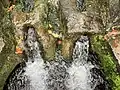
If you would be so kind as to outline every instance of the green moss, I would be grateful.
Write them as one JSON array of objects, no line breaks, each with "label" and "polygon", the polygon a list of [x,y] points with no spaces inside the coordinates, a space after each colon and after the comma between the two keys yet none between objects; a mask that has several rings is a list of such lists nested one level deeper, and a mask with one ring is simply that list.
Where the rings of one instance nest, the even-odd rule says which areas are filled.
[{"label": "green moss", "polygon": [[3,66],[0,71],[0,90],[2,90],[3,87],[6,80],[8,76],[12,71],[14,68],[18,63],[18,62],[15,55],[12,54],[6,57],[8,58],[6,59],[4,64],[3,65]]},{"label": "green moss", "polygon": [[[50,2],[46,1],[45,3],[44,10],[45,14],[43,14],[41,19],[42,23],[42,25],[46,30],[50,29],[55,32],[59,33],[66,34],[67,28],[67,21],[62,11],[62,8],[60,4],[58,4],[58,7],[57,7]],[[49,26],[50,24],[52,27],[51,29]]]},{"label": "green moss", "polygon": [[91,42],[93,51],[95,51],[98,55],[101,62],[101,69],[103,69],[106,76],[106,78],[109,82],[110,80],[110,85],[111,85],[113,90],[120,90],[120,76],[116,70],[116,64],[115,59],[112,53],[111,48],[109,48],[109,46],[107,42],[105,41],[104,40],[102,35],[95,35],[91,37]]},{"label": "green moss", "polygon": [[4,48],[3,48],[1,53],[0,54],[0,62],[2,63],[0,67],[2,67],[5,61],[6,59],[7,61],[7,56],[9,56],[9,54],[14,53],[16,42],[15,43],[14,30],[13,25],[10,20],[9,15],[10,14],[6,13],[1,21],[1,24],[0,33],[1,31],[0,35],[3,39],[5,44]]},{"label": "green moss", "polygon": [[0,37],[4,39],[3,40],[5,44],[4,48],[3,46],[1,53],[0,51],[0,90],[2,90],[2,89],[7,78],[16,65],[21,61],[16,59],[18,58],[17,57],[19,56],[15,55],[15,49],[16,43],[14,29],[15,29],[13,23],[12,25],[11,17],[11,13],[6,12],[3,8],[1,13],[5,14],[4,15],[0,15],[1,20],[0,23],[1,27],[0,25]]}]

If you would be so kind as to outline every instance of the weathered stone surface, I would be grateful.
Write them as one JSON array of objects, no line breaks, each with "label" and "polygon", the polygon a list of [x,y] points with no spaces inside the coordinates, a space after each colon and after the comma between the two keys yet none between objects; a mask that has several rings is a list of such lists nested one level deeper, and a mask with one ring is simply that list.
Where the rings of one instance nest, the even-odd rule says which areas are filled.
[{"label": "weathered stone surface", "polygon": [[108,34],[105,35],[109,35],[109,33],[114,33],[115,34],[110,35],[107,39],[107,40],[109,43],[115,56],[118,61],[119,66],[120,64],[120,26],[116,26],[116,28],[114,25],[114,29],[115,27],[116,32],[113,32],[113,30],[110,32],[108,32]]},{"label": "weathered stone surface", "polygon": [[53,60],[55,56],[55,45],[56,47],[55,38],[54,37],[48,34],[47,30],[44,29],[44,28],[40,28],[36,31],[38,31],[38,35],[40,36],[39,40],[40,40],[43,46],[44,51],[45,59],[49,60]]},{"label": "weathered stone surface", "polygon": [[94,17],[92,14],[90,15],[89,16],[87,11],[81,13],[77,11],[76,6],[76,1],[74,0],[60,0],[60,1],[62,8],[64,14],[68,22],[67,25],[68,29],[68,33],[81,32],[81,33],[84,32],[88,32],[99,33],[103,31],[101,31],[103,26],[98,17],[94,15]]},{"label": "weathered stone surface", "polygon": [[5,42],[4,44],[3,38],[0,38],[0,51],[1,53],[3,46],[4,48]]},{"label": "weathered stone surface", "polygon": [[[54,58],[55,50],[55,41],[53,37],[48,34],[47,30],[44,29],[46,28],[42,28],[43,26],[43,16],[44,18],[46,17],[45,8],[45,7],[47,3],[43,0],[39,1],[41,0],[36,0],[34,3],[34,7],[35,7],[32,12],[23,12],[20,10],[14,9],[12,13],[13,17],[13,22],[15,25],[16,30],[15,35],[16,35],[16,39],[17,39],[17,37],[19,42],[19,38],[23,37],[23,31],[22,33],[24,26],[24,25],[33,26],[37,32],[40,37],[40,39],[39,39],[43,46],[45,58],[51,60]],[[24,48],[24,47],[25,46],[21,47]],[[20,44],[19,46],[21,46]]]},{"label": "weathered stone surface", "polygon": [[33,10],[34,6],[34,0],[24,0],[23,2],[24,6],[23,11],[25,12],[29,12]]},{"label": "weathered stone surface", "polygon": [[70,60],[72,57],[74,45],[75,43],[78,39],[78,37],[79,39],[82,34],[78,33],[74,33],[70,34],[66,35],[66,36],[62,41],[62,49],[61,49],[63,57],[67,60],[68,58]]},{"label": "weathered stone surface", "polygon": [[109,0],[109,10],[107,10],[108,13],[107,18],[108,22],[106,26],[106,31],[108,31],[114,26],[120,25],[120,11],[119,13],[120,7],[120,1],[118,0],[116,0],[112,1],[114,0]]},{"label": "weathered stone surface", "polygon": [[[102,33],[107,29],[114,25],[113,21],[118,24],[119,24],[119,14],[115,14],[119,11],[118,6],[118,0],[113,1],[111,0],[85,0],[85,11],[83,8],[83,12],[81,12],[77,9],[75,0],[35,0],[34,5],[34,9],[30,8],[25,7],[25,10],[27,10],[27,12],[22,12],[20,5],[16,5],[11,14],[9,14],[4,10],[8,10],[4,7],[5,4],[5,7],[8,3],[7,0],[4,1],[7,2],[3,4],[4,0],[3,0],[1,1],[0,2],[0,18],[2,22],[0,22],[1,27],[0,28],[0,37],[2,37],[4,41],[4,47],[0,50],[2,50],[0,54],[0,90],[2,90],[3,85],[5,81],[9,74],[17,64],[21,62],[23,60],[20,60],[19,56],[14,53],[15,51],[15,47],[17,44],[17,39],[20,40],[23,36],[22,30],[24,25],[26,24],[34,26],[38,34],[38,38],[40,36],[39,40],[41,41],[43,45],[44,53],[46,59],[53,60],[55,55],[56,43],[56,38],[49,34],[48,33],[48,25],[51,23],[52,27],[51,31],[60,32],[63,34],[62,41],[62,54],[65,58],[69,58],[73,55],[71,55],[74,44],[78,37],[80,37],[80,33],[86,32],[95,33]],[[102,69],[104,69],[108,79],[112,79],[115,83],[117,87],[116,90],[120,90],[119,89],[120,84],[116,82],[120,82],[119,75],[116,74],[115,70],[116,65],[112,56],[109,52],[110,52],[108,48],[107,47],[106,43],[104,43],[103,36],[99,35],[99,36],[96,35],[91,38],[92,46],[93,50],[97,52],[99,55],[100,59],[102,62]],[[112,11],[114,12],[110,12],[109,10],[116,9]],[[116,53],[117,54],[119,48],[117,48]],[[33,1],[33,0],[27,0],[29,1]],[[110,4],[110,8],[109,9],[109,4]],[[68,30],[68,33],[65,31]],[[11,21],[10,19],[12,19],[12,23]],[[3,47],[3,43],[2,41],[2,45]]]},{"label": "weathered stone surface", "polygon": [[117,44],[119,45],[116,47],[115,47],[111,45],[113,52],[116,57],[116,60],[117,58],[119,65],[120,63],[120,43],[119,40]]},{"label": "weathered stone surface", "polygon": [[95,21],[95,18],[87,16],[88,15],[83,14],[79,14],[75,13],[77,14],[74,13],[72,14],[70,14],[68,18],[68,22],[67,25],[68,29],[68,33],[81,32],[81,33],[86,32],[100,33],[102,28],[103,27],[99,25],[101,24],[97,24],[100,22]]},{"label": "weathered stone surface", "polygon": [[[116,0],[112,1],[114,0],[109,0],[110,8],[109,6],[110,11],[109,9],[110,13],[109,11],[110,15],[110,21],[111,23],[115,22],[119,19],[120,15],[119,8],[120,10],[120,1],[118,0]],[[120,25],[120,22],[118,22],[119,23]],[[116,21],[116,19],[117,19],[117,20]],[[115,25],[115,24],[114,23],[114,25]]]},{"label": "weathered stone surface", "polygon": [[1,0],[0,3],[0,26],[1,24],[0,29],[0,90],[2,90],[3,87],[6,80],[6,79],[9,75],[16,65],[22,61],[19,56],[15,54],[15,48],[16,44],[14,29],[14,25],[12,24],[11,17],[10,13],[6,12],[7,11],[6,7],[7,9],[8,0]]},{"label": "weathered stone surface", "polygon": [[65,39],[64,41],[63,39],[62,46],[62,54],[64,58],[69,59],[70,59],[72,55],[72,51],[73,43],[70,39]]}]

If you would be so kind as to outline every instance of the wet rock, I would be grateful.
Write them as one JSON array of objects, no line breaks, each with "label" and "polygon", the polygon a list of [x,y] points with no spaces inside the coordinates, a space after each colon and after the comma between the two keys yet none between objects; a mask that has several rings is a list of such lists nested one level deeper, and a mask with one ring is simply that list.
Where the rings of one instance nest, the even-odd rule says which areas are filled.
[{"label": "wet rock", "polygon": [[97,16],[89,15],[88,16],[88,12],[83,12],[81,13],[77,11],[76,6],[75,0],[70,0],[72,1],[66,0],[62,0],[60,1],[62,8],[63,12],[68,22],[67,21],[68,33],[81,32],[81,33],[86,32],[100,33],[102,28],[103,27],[101,22],[98,21],[99,18]]},{"label": "wet rock", "polygon": [[120,42],[116,43],[119,45],[116,47],[114,47],[114,46],[110,44],[113,50],[113,52],[115,55],[118,61],[118,62],[120,66]]},{"label": "wet rock", "polygon": [[39,28],[38,31],[38,35],[40,36],[39,40],[40,40],[43,46],[45,58],[48,60],[53,60],[55,56],[55,45],[56,47],[55,38],[51,35],[49,35],[47,31],[43,28]]},{"label": "wet rock", "polygon": [[[41,29],[42,27],[42,21],[43,17],[45,14],[44,8],[46,4],[47,3],[41,0],[39,1],[40,0],[36,0],[34,3],[34,6],[35,7],[32,12],[22,12],[22,11],[18,9],[14,9],[12,13],[13,17],[13,20],[12,20],[15,25],[16,30],[15,31],[16,39],[23,38],[23,32],[22,32],[25,25],[29,26],[33,26],[38,34],[41,38],[40,40],[42,40],[43,48],[45,52],[45,56],[50,58],[54,57],[54,53],[53,55],[52,51],[54,52],[53,48],[52,50],[50,50],[53,46],[54,42],[53,44],[54,41],[53,38],[49,37],[49,36],[46,32],[45,34],[46,30],[45,29]],[[32,4],[33,6],[33,1],[32,3],[33,0],[26,0],[25,2],[25,6],[26,6],[25,10],[30,11],[27,9],[32,9],[33,7],[32,5],[31,7]],[[27,4],[31,4],[30,5],[31,6],[28,5],[27,7]],[[22,45],[17,45],[20,46]],[[24,48],[23,46],[22,48]]]},{"label": "wet rock", "polygon": [[96,21],[94,21],[96,20],[91,17],[88,17],[84,14],[71,14],[70,16],[69,14],[67,26],[68,28],[68,33],[81,32],[81,33],[86,32],[90,32],[97,33],[101,32],[101,27],[103,26],[99,26],[98,22]]},{"label": "wet rock", "polygon": [[4,48],[5,42],[4,44],[3,38],[0,38],[0,51],[1,53],[3,46]]},{"label": "wet rock", "polygon": [[69,59],[71,58],[72,54],[72,48],[70,47],[73,47],[73,42],[71,40],[67,39],[65,39],[64,41],[63,39],[62,46],[62,54],[64,58]]},{"label": "wet rock", "polygon": [[[41,38],[39,39],[43,46],[45,58],[50,59],[48,60],[52,60],[54,58],[55,52],[55,42],[56,38],[49,34],[48,33],[49,28],[48,25],[51,25],[52,27],[51,31],[56,33],[60,33],[61,31],[60,26],[60,22],[58,17],[59,15],[57,11],[58,9],[58,1],[54,0],[50,1],[52,0],[47,1],[41,0],[42,1],[36,0],[34,3],[34,7],[35,7],[32,12],[29,13],[25,12],[20,11],[22,10],[14,9],[12,13],[13,17],[13,22],[15,25],[16,30],[14,31],[16,31],[15,36],[16,34],[16,39],[19,38],[23,37],[23,35],[22,31],[24,27],[24,25],[33,26],[37,32],[39,37]],[[20,44],[19,46],[21,46]]]},{"label": "wet rock", "polygon": [[[119,18],[117,19],[119,19],[120,15],[119,8],[120,10],[120,1],[118,0],[116,0],[112,1],[114,0],[109,0],[110,6],[109,10],[110,8],[110,20],[111,24],[113,21],[115,23],[115,19]],[[119,23],[118,21],[117,23]],[[115,25],[116,24],[114,24],[114,25]]]},{"label": "wet rock", "polygon": [[61,51],[63,52],[61,52],[64,58],[67,60],[69,59],[69,61],[72,57],[73,48],[75,43],[78,38],[81,38],[79,37],[83,34],[78,33],[80,34],[76,33],[72,34],[74,33],[67,35],[66,35],[62,41],[62,47]]},{"label": "wet rock", "polygon": [[83,8],[84,2],[85,4],[84,0],[76,0],[76,8],[77,6],[78,10],[82,10]]},{"label": "wet rock", "polygon": [[109,43],[105,42],[102,35],[93,35],[90,40],[91,40],[91,46],[93,47],[91,47],[93,51],[97,53],[101,63],[100,62],[101,69],[103,69],[107,80],[110,82],[110,86],[112,86],[112,90],[117,89],[115,90],[119,90],[120,86],[118,83],[119,81],[120,83],[120,76],[117,71],[118,65],[117,59],[115,57],[113,53],[111,48],[110,47]]},{"label": "wet rock", "polygon": [[11,14],[8,13],[6,8],[8,7],[7,4],[8,6],[8,1],[1,0],[0,3],[0,20],[1,18],[0,23],[1,27],[0,28],[0,90],[2,90],[3,87],[6,79],[11,72],[17,64],[21,62],[22,61],[20,57],[22,56],[20,56],[15,54],[15,49],[16,43],[14,30],[14,26],[11,20]]},{"label": "wet rock", "polygon": [[[72,57],[71,56],[71,50],[73,49],[73,45],[75,41],[79,36],[80,38],[80,33],[88,32],[93,33],[100,33],[104,32],[104,30],[103,26],[106,28],[109,21],[110,15],[109,17],[109,12],[108,8],[109,4],[107,0],[86,0],[85,7],[86,11],[80,12],[77,9],[77,7],[82,10],[84,2],[83,4],[82,0],[47,0],[35,0],[33,4],[33,0],[25,0],[24,3],[24,10],[27,12],[22,12],[21,8],[17,8],[20,7],[16,5],[14,10],[8,15],[3,9],[4,4],[6,5],[6,3],[3,4],[3,0],[0,3],[0,19],[4,18],[3,19],[1,23],[0,21],[0,25],[2,22],[2,28],[0,27],[1,32],[0,33],[0,37],[3,36],[4,41],[5,45],[4,46],[1,50],[2,50],[0,54],[0,63],[1,61],[0,68],[0,78],[0,87],[2,88],[4,82],[8,75],[13,69],[20,61],[18,57],[14,53],[17,42],[16,43],[15,39],[23,37],[23,32],[22,34],[23,26],[26,24],[32,25],[35,29],[37,31],[39,40],[42,42],[45,55],[45,59],[53,60],[55,55],[56,44],[55,40],[57,39],[53,37],[54,36],[48,34],[48,25],[51,24],[53,28],[52,27],[53,31],[58,32],[62,32],[62,34],[64,34],[62,46],[62,55],[66,58]],[[97,37],[92,38],[93,41],[92,46],[94,50],[98,53],[102,63],[102,67],[105,71],[106,75],[108,75],[108,80],[112,79],[115,83],[119,82],[120,80],[118,75],[116,74],[115,69],[115,64],[111,54],[110,54],[106,44],[104,46],[104,44],[103,40],[99,39],[100,38],[99,36]],[[118,8],[118,0],[114,0],[116,2],[112,1],[110,9],[112,9],[112,7],[117,8]],[[114,18],[115,12],[118,13],[118,9],[112,12],[111,13],[111,18]],[[10,27],[13,21],[15,28],[15,29]],[[12,22],[8,19],[7,17],[12,18],[12,21]],[[74,37],[68,36],[72,33]],[[117,89],[120,87],[119,83],[117,84],[118,88]],[[74,34],[78,32],[78,35]],[[65,31],[68,30],[68,33]],[[47,6],[50,5],[49,7]],[[28,12],[31,11],[33,12]]]},{"label": "wet rock", "polygon": [[34,7],[34,0],[23,0],[23,4],[24,6],[23,11],[28,12],[32,11]]}]

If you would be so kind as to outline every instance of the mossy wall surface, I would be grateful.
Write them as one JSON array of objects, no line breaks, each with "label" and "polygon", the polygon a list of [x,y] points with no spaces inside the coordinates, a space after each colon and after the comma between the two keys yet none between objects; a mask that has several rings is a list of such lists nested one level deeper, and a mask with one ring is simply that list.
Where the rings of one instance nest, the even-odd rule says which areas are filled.
[{"label": "mossy wall surface", "polygon": [[7,11],[6,7],[7,9],[7,3],[6,5],[7,1],[5,0],[6,1],[1,0],[0,3],[0,37],[2,38],[5,45],[4,46],[2,49],[2,51],[0,53],[0,90],[2,90],[3,87],[6,80],[6,79],[14,68],[20,61],[19,62],[18,57],[19,56],[15,55],[15,49],[16,43],[14,35],[14,25],[13,25],[11,20],[10,13],[5,12]]},{"label": "mossy wall surface", "polygon": [[100,62],[101,68],[104,72],[106,77],[106,78],[109,82],[112,88],[112,90],[120,90],[120,76],[118,72],[117,71],[117,67],[116,69],[117,62],[114,57],[112,53],[112,50],[108,44],[103,38],[103,35],[94,35],[90,38],[91,40],[91,47],[93,50],[93,51],[97,53],[101,63]]},{"label": "mossy wall surface", "polygon": [[[1,0],[0,3],[0,37],[2,37],[4,41],[5,45],[0,53],[0,90],[2,90],[2,88],[4,84],[6,79],[10,73],[18,63],[22,62],[21,61],[18,55],[15,54],[15,48],[17,41],[16,43],[15,36],[15,29],[11,19],[12,18],[11,13],[6,12],[7,10],[8,4],[8,0]],[[44,11],[44,14],[40,14],[44,16],[40,16],[41,21],[43,25],[44,29],[47,34],[43,33],[42,35],[42,30],[40,29],[37,30],[40,36],[45,36],[45,38],[43,37],[43,41],[47,40],[48,37],[48,39],[47,43],[49,44],[49,48],[46,48],[46,54],[48,58],[54,59],[55,49],[55,40],[56,40],[53,36],[49,35],[48,36],[47,30],[49,29],[48,26],[50,23],[52,26],[51,32],[52,31],[56,31],[56,30],[61,33],[65,36],[62,43],[63,47],[62,46],[63,53],[62,53],[65,58],[69,58],[72,56],[70,56],[73,48],[73,44],[78,37],[80,37],[80,34],[73,34],[74,37],[69,36],[68,33],[66,32],[67,30],[67,26],[66,28],[67,21],[63,15],[61,7],[59,8],[56,7],[49,3],[47,4],[45,10],[43,9],[42,8],[41,13],[43,13],[42,10]],[[112,86],[113,90],[120,90],[120,76],[116,68],[117,63],[108,44],[103,38],[103,35],[91,35],[91,38],[90,36],[92,50],[98,54],[100,61],[101,68],[104,72],[107,80],[109,81],[111,86]],[[85,0],[86,2],[86,6],[85,4],[86,10],[87,11],[92,15],[98,16],[100,18],[100,22],[104,24],[103,25],[106,29],[109,25],[108,24],[111,19],[110,17],[109,8],[109,1],[111,0]],[[39,1],[40,0],[35,0],[36,6],[39,5]],[[19,5],[15,7],[17,8],[15,9],[19,9],[23,8]],[[47,0],[41,0],[40,2],[47,2]],[[36,26],[39,26],[40,23],[37,23]],[[105,29],[103,29],[103,32],[105,32]],[[70,48],[66,48],[67,45]],[[68,38],[65,38],[67,37],[68,35]],[[113,17],[112,20],[114,19]],[[45,42],[44,43],[47,45]]]}]

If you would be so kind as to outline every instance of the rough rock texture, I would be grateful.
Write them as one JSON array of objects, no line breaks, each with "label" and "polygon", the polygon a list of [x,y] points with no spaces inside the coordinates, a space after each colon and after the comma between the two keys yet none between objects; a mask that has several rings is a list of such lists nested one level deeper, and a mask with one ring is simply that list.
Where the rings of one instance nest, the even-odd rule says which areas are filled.
[{"label": "rough rock texture", "polygon": [[[26,25],[30,25],[34,26],[36,31],[37,31],[39,40],[42,42],[44,51],[45,59],[48,60],[53,60],[55,55],[56,45],[56,38],[48,33],[48,30],[50,30],[54,33],[61,33],[63,37],[61,38],[62,40],[62,54],[66,60],[71,58],[69,57],[73,57],[71,53],[75,42],[80,36],[82,34],[86,32],[87,36],[89,34],[87,33],[92,33],[91,40],[92,49],[97,53],[100,59],[101,63],[101,69],[103,69],[107,78],[113,86],[113,90],[120,90],[119,84],[120,80],[120,77],[116,71],[116,67],[119,67],[117,60],[113,58],[113,56],[111,53],[112,50],[108,48],[108,44],[103,40],[104,33],[105,32],[110,30],[112,26],[120,24],[119,15],[120,14],[119,9],[119,0],[85,0],[85,2],[80,4],[75,1],[80,1],[78,0],[24,0],[24,4],[23,2],[19,2],[16,4],[14,9],[10,12],[6,12],[9,4],[7,0],[1,0],[0,3],[0,26],[1,24],[0,31],[0,83],[0,90],[2,90],[2,88],[6,79],[15,66],[22,61],[20,57],[22,57],[20,55],[16,55],[15,53],[15,49],[16,45],[21,46],[21,48],[25,48],[24,47],[22,40],[23,40],[23,35],[22,31],[24,27],[22,26]],[[119,52],[120,44],[119,45],[116,49],[112,48],[114,52],[118,59],[120,55],[116,55]],[[97,33],[94,37],[93,33]],[[99,33],[103,34],[103,35],[98,35]],[[28,8],[27,6],[28,3]]]},{"label": "rough rock texture", "polygon": [[119,65],[120,63],[120,42],[118,42],[118,46],[116,47],[112,46],[112,50],[114,53],[114,54],[118,60]]},{"label": "rough rock texture", "polygon": [[[13,11],[12,13],[13,17],[13,22],[15,25],[16,31],[15,36],[16,34],[16,39],[18,39],[18,42],[23,36],[23,31],[22,33],[24,26],[24,25],[31,26],[33,26],[37,32],[40,37],[40,41],[41,41],[43,46],[45,58],[50,60],[54,58],[55,48],[54,41],[53,37],[48,34],[47,31],[48,30],[44,30],[46,29],[41,27],[45,27],[43,25],[43,17],[46,17],[45,8],[46,7],[47,9],[46,4],[47,3],[43,0],[37,0],[35,1],[34,2],[34,8],[35,7],[32,11],[27,9],[27,8],[26,6],[24,13],[22,10],[18,9],[17,8],[19,4],[16,7]],[[32,2],[28,0],[30,2],[25,2],[28,3],[33,4],[33,3],[29,3]],[[24,48],[24,44],[23,47],[21,48]],[[22,45],[17,45],[20,46]],[[22,41],[21,42],[22,44]]]},{"label": "rough rock texture", "polygon": [[108,41],[110,45],[115,56],[118,61],[118,62],[120,66],[120,28],[118,28],[117,32],[118,30],[117,35],[113,35],[109,37]]},{"label": "rough rock texture", "polygon": [[0,51],[1,53],[3,46],[4,48],[5,43],[3,42],[3,38],[0,38]]},{"label": "rough rock texture", "polygon": [[73,52],[72,54],[74,46],[76,41],[80,38],[82,34],[78,33],[73,33],[75,34],[72,33],[70,34],[69,34],[63,39],[62,43],[62,47],[61,51],[62,49],[62,54],[65,59],[67,60],[71,60],[72,56]]},{"label": "rough rock texture", "polygon": [[[111,31],[111,28],[114,26],[119,26],[120,22],[120,13],[119,8],[120,10],[120,4],[119,0],[114,0],[116,1],[110,0],[85,0],[84,5],[83,3],[83,8],[85,8],[81,11],[80,11],[76,8],[78,8],[76,5],[77,0],[60,0],[60,4],[63,12],[67,21],[67,27],[68,33],[76,33],[81,32],[79,33],[88,32],[92,32],[92,34],[95,33],[103,33],[103,34],[107,32],[105,31]],[[120,54],[119,50],[120,46],[119,45],[119,41],[118,43],[118,47],[116,48],[111,44],[110,44],[116,57],[118,60],[119,62],[120,58],[119,60],[120,57],[119,52]],[[77,1],[81,1],[83,0],[79,0]],[[111,43],[110,41],[109,43]]]},{"label": "rough rock texture", "polygon": [[[115,1],[111,0],[108,0],[108,2],[109,6],[107,10],[108,14],[106,15],[107,19],[106,17],[107,21],[106,26],[106,31],[108,31],[108,32],[112,30],[111,28],[114,27],[116,27],[119,33],[120,27],[119,29],[120,21],[120,10],[119,12],[120,8],[120,0],[113,0]],[[108,41],[116,58],[118,61],[117,61],[120,65],[120,41],[119,43],[120,38],[120,34],[119,34],[114,37],[115,36],[111,37],[113,36],[109,37],[110,38],[112,39]],[[114,44],[117,44],[118,46],[116,48]],[[116,39],[117,43],[114,43]]]},{"label": "rough rock texture", "polygon": [[55,56],[55,48],[56,44],[55,43],[55,38],[54,40],[53,36],[49,35],[47,31],[43,28],[40,28],[36,31],[38,31],[38,35],[42,38],[39,38],[39,41],[41,41],[43,46],[44,52],[45,57],[44,55],[45,59],[49,60],[53,60]]},{"label": "rough rock texture", "polygon": [[115,23],[114,24],[114,25],[119,23],[120,24],[119,20],[118,22],[116,21],[119,19],[120,15],[120,10],[119,12],[120,6],[120,1],[118,0],[116,0],[112,1],[114,0],[109,0],[109,2],[110,6],[109,9],[110,13],[109,11],[110,15],[110,21]]},{"label": "rough rock texture", "polygon": [[68,23],[67,24],[68,29],[68,33],[81,32],[81,33],[84,32],[88,32],[99,33],[103,31],[101,31],[103,26],[101,23],[102,22],[97,21],[100,19],[98,17],[94,15],[94,17],[91,13],[91,16],[89,13],[89,16],[87,11],[80,13],[82,12],[77,11],[76,2],[76,0],[60,0],[60,3],[62,7],[63,12],[66,18]]},{"label": "rough rock texture", "polygon": [[108,19],[107,20],[108,22],[106,26],[107,31],[109,31],[111,27],[120,25],[120,10],[119,12],[120,6],[120,1],[118,0],[116,0],[112,1],[114,0],[109,0],[109,9],[107,17]]},{"label": "rough rock texture", "polygon": [[2,90],[2,88],[4,84],[6,79],[11,72],[17,64],[21,62],[21,60],[18,55],[15,54],[15,48],[16,44],[14,29],[14,25],[12,24],[10,14],[6,12],[7,2],[7,0],[3,1],[5,0],[1,0],[0,3],[0,49],[1,47],[0,51],[1,49],[0,56],[0,90]]}]

